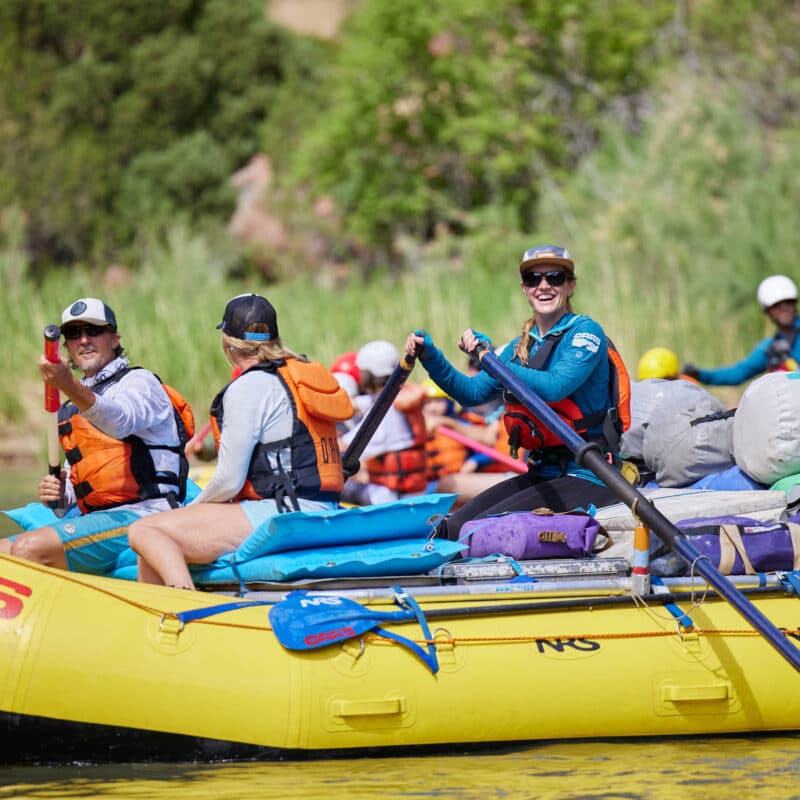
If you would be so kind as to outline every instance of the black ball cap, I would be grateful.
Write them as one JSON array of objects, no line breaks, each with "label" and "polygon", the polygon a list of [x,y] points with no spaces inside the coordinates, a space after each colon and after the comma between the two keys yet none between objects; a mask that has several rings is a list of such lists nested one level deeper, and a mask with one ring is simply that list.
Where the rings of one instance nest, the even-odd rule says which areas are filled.
[{"label": "black ball cap", "polygon": [[[223,321],[216,327],[231,337],[245,340],[264,341],[278,338],[279,334],[275,309],[265,297],[255,294],[241,294],[229,301],[224,312]],[[250,331],[249,328],[254,325],[267,326],[267,332],[261,331]]]}]

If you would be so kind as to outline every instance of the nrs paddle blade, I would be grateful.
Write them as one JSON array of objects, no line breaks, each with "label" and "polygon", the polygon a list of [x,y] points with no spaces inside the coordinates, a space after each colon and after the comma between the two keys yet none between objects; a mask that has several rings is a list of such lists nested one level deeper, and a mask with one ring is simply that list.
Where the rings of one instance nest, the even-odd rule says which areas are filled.
[{"label": "nrs paddle blade", "polygon": [[334,595],[313,595],[303,591],[290,592],[286,599],[272,606],[269,612],[269,620],[276,637],[283,646],[291,650],[310,650],[358,637],[369,632],[397,642],[410,649],[425,662],[434,673],[439,670],[432,644],[427,652],[411,640],[379,627],[380,623],[391,622],[409,622],[419,618],[414,608],[406,608],[391,612],[379,612],[369,609],[350,599]]}]

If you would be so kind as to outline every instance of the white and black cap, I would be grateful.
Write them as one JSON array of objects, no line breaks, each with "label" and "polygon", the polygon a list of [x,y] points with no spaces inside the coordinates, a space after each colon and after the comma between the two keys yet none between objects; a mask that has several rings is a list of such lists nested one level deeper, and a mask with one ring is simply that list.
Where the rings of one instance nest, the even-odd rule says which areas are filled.
[{"label": "white and black cap", "polygon": [[114,312],[107,304],[96,298],[86,297],[76,301],[62,311],[61,324],[61,330],[74,323],[83,322],[94,324],[100,326],[108,326],[113,332],[117,332],[117,322]]}]

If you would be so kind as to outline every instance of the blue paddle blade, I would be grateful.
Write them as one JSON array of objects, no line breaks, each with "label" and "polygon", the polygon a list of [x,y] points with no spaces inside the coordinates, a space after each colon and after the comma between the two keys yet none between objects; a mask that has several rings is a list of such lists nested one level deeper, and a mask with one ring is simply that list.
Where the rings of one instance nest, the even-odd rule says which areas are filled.
[{"label": "blue paddle blade", "polygon": [[269,612],[269,619],[275,636],[283,646],[292,650],[305,650],[319,648],[335,642],[357,637],[376,628],[381,622],[414,620],[413,612],[403,610],[394,612],[375,612],[347,598],[336,596],[311,595],[303,591],[289,593],[286,599],[272,606]]},{"label": "blue paddle blade", "polygon": [[407,638],[379,627],[381,622],[407,622],[417,620],[422,627],[426,640],[430,643],[430,635],[427,624],[416,602],[401,594],[396,595],[396,601],[402,604],[401,610],[390,612],[379,612],[373,611],[347,598],[330,595],[310,595],[304,591],[296,591],[289,594],[286,599],[272,606],[269,612],[269,620],[276,638],[286,648],[292,650],[306,650],[315,649],[356,637],[368,632],[393,640],[411,650],[435,673],[439,670],[434,644],[429,643],[426,650]]}]

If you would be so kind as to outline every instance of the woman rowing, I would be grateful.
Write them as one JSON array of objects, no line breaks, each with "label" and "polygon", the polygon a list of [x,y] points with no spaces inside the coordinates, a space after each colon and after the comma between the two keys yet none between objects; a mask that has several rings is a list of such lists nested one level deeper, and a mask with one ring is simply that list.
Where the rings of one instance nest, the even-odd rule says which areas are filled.
[{"label": "woman rowing", "polygon": [[279,336],[276,311],[265,298],[252,293],[234,297],[227,305],[221,325],[223,353],[241,375],[223,388],[210,406],[218,454],[216,471],[203,491],[186,507],[151,516],[144,525],[133,524],[129,530],[129,543],[139,556],[139,580],[194,589],[188,564],[206,564],[236,549],[255,528],[279,513],[298,510],[315,511],[337,508],[344,482],[335,424],[353,415],[351,400],[327,368],[285,348]]},{"label": "woman rowing", "polygon": [[[574,263],[566,249],[545,244],[525,251],[520,264],[521,288],[534,314],[525,322],[521,335],[508,343],[499,356],[535,392],[586,438],[600,443],[607,451],[615,453],[623,426],[619,419],[628,420],[629,383],[626,370],[599,324],[588,317],[573,313],[570,302],[576,286]],[[506,422],[512,447],[529,450],[529,469],[526,474],[513,476],[485,490],[441,523],[438,534],[456,540],[464,521],[492,514],[545,507],[561,512],[592,504],[598,506],[616,502],[616,495],[588,470],[578,466],[562,442],[513,397],[506,395]],[[415,331],[406,339],[405,350],[411,355],[421,348],[420,361],[433,380],[462,406],[473,406],[503,394],[504,387],[484,371],[470,377],[452,366],[425,331]],[[469,328],[462,335],[459,346],[469,354],[490,345],[488,337]]]}]

